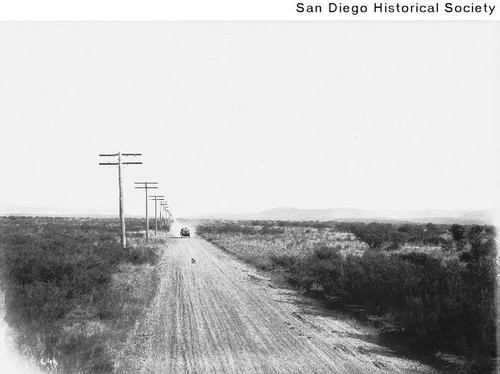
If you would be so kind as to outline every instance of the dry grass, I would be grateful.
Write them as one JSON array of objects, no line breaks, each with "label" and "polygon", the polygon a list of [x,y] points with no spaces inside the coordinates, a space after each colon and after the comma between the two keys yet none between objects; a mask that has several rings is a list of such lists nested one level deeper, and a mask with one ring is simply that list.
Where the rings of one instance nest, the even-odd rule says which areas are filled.
[{"label": "dry grass", "polygon": [[[89,220],[16,217],[0,219],[0,225],[3,235],[0,244],[0,253],[4,260],[0,267],[6,295],[6,321],[9,325],[13,340],[19,353],[48,373],[115,373],[114,359],[120,350],[128,332],[154,295],[157,283],[156,264],[166,241],[160,237],[154,238],[146,245],[140,232],[129,231],[128,236],[128,247],[125,251],[119,248],[117,220]],[[21,281],[32,288],[18,288]]]},{"label": "dry grass", "polygon": [[[352,224],[351,228],[357,236],[340,230],[349,230],[349,225],[319,228],[295,223],[270,223],[266,226],[256,226],[254,222],[218,222],[199,225],[199,234],[242,259],[259,267],[285,276],[289,284],[303,291],[313,291],[316,296],[323,298],[333,305],[361,307],[387,320],[393,335],[403,337],[416,351],[429,352],[440,350],[467,356],[472,366],[480,372],[490,372],[497,354],[495,336],[496,316],[495,291],[498,278],[495,233],[490,226],[472,226],[463,228],[466,235],[459,239],[448,236],[447,240],[442,236],[447,227],[438,227],[431,230],[421,225]],[[355,238],[380,239],[378,244],[371,247]],[[445,240],[434,240],[439,236]],[[436,246],[433,242],[443,243]]]},{"label": "dry grass", "polygon": [[[75,366],[79,368],[78,373],[115,372],[115,359],[121,351],[126,341],[126,336],[141,314],[147,307],[154,296],[157,284],[157,274],[156,267],[152,264],[146,263],[140,264],[124,263],[117,266],[116,272],[113,273],[106,296],[100,302],[98,311],[88,307],[81,307],[70,314],[64,321],[68,336],[78,340],[78,336],[83,336],[95,344],[96,355],[86,362],[76,362]],[[165,241],[160,238],[154,238],[148,243],[141,242],[139,238],[129,239],[129,245],[140,255],[159,248]]]},{"label": "dry grass", "polygon": [[252,263],[259,267],[264,268],[268,267],[272,265],[270,259],[271,256],[291,256],[302,258],[314,252],[315,248],[325,246],[338,248],[343,255],[352,254],[361,255],[369,248],[366,244],[356,239],[353,234],[341,232],[338,232],[331,228],[324,228],[284,227],[284,234],[256,234],[234,233],[204,233],[203,237],[229,252],[234,254],[246,262]]}]

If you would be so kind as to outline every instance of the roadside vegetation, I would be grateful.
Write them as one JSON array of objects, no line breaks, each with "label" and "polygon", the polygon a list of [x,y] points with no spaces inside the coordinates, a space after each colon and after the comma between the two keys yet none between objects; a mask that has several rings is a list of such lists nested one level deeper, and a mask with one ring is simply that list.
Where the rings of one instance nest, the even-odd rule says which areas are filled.
[{"label": "roadside vegetation", "polygon": [[495,229],[491,226],[476,226],[394,223],[313,222],[306,223],[261,221],[219,222],[199,224],[197,233],[225,250],[262,269],[282,273],[290,285],[326,300],[332,308],[342,308],[346,310],[362,309],[379,318],[380,324],[388,333],[402,337],[416,350],[440,351],[462,355],[468,359],[471,371],[492,372],[497,355],[496,334],[496,301],[495,292],[497,284]]},{"label": "roadside vegetation", "polygon": [[60,373],[110,373],[115,371],[113,357],[119,351],[128,330],[154,295],[156,283],[155,267],[159,258],[162,239],[154,239],[145,245],[143,238],[143,223],[138,220],[128,220],[128,249],[122,249],[118,238],[119,228],[117,220],[99,219],[5,217],[0,219],[0,265],[1,285],[5,298],[5,320],[9,327],[18,351],[42,370]]}]

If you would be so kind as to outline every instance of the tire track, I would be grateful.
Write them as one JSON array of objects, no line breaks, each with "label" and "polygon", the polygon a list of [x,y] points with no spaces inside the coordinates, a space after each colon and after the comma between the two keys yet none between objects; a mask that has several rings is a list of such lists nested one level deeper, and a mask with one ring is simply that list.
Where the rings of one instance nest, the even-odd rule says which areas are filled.
[{"label": "tire track", "polygon": [[252,268],[237,261],[211,244],[199,238],[184,239],[169,238],[160,266],[161,277],[159,289],[154,301],[128,339],[127,349],[117,361],[118,372],[125,373],[280,373],[436,373],[433,369],[418,362],[398,357],[387,349],[361,339],[364,333],[345,322],[334,318],[304,313],[293,301],[301,297],[267,285],[269,281],[256,273]]}]

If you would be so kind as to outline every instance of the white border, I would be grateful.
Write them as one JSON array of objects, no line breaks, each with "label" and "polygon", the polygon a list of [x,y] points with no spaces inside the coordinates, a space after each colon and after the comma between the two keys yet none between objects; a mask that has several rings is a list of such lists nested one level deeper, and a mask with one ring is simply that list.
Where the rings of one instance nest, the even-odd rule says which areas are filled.
[{"label": "white border", "polygon": [[[381,0],[377,1],[353,0],[332,1],[326,0],[314,0],[310,1],[300,0],[77,0],[0,0],[0,20],[171,20],[175,21],[192,20],[233,20],[238,21],[267,20],[341,20],[345,21],[366,20],[407,20],[434,21],[438,20],[459,21],[467,20],[476,21],[500,21],[500,3],[495,0]],[[373,13],[373,3],[380,3],[408,5],[427,5],[439,3],[440,13]],[[455,5],[474,5],[479,6],[486,4],[496,7],[492,15],[481,13],[447,13],[443,11],[446,3],[451,3]],[[367,13],[355,15],[348,13],[329,13],[329,2],[345,5],[366,5],[369,9]],[[297,2],[322,6],[322,13],[297,13]]]}]

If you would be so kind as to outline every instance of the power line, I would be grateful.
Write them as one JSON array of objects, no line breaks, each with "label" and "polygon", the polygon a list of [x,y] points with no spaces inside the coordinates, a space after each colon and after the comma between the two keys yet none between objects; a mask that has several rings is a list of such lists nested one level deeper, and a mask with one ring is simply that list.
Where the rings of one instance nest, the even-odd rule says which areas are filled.
[{"label": "power line", "polygon": [[169,213],[168,208],[168,202],[166,201],[162,201],[160,204],[164,212],[164,220],[163,225],[165,226],[167,225],[168,213]]},{"label": "power line", "polygon": [[[164,195],[151,195],[148,197],[153,197],[153,199],[149,199],[155,201],[155,235],[157,235],[158,226],[157,219],[157,202],[163,200],[164,200]],[[161,215],[161,212],[160,213]]]},{"label": "power line", "polygon": [[118,172],[119,194],[119,215],[121,230],[121,242],[122,248],[126,248],[126,233],[124,211],[124,198],[123,194],[122,171],[122,165],[138,165],[143,163],[140,161],[122,161],[122,157],[126,157],[133,156],[133,157],[142,156],[142,154],[138,153],[123,153],[119,152],[114,154],[99,154],[99,157],[117,157],[117,162],[100,162],[99,165],[107,165],[118,166]]},{"label": "power line", "polygon": [[144,189],[145,191],[146,214],[146,230],[145,234],[146,240],[147,242],[149,239],[149,228],[148,207],[148,189],[158,189],[158,182],[135,182],[133,183],[137,186],[134,186],[135,189]]}]

